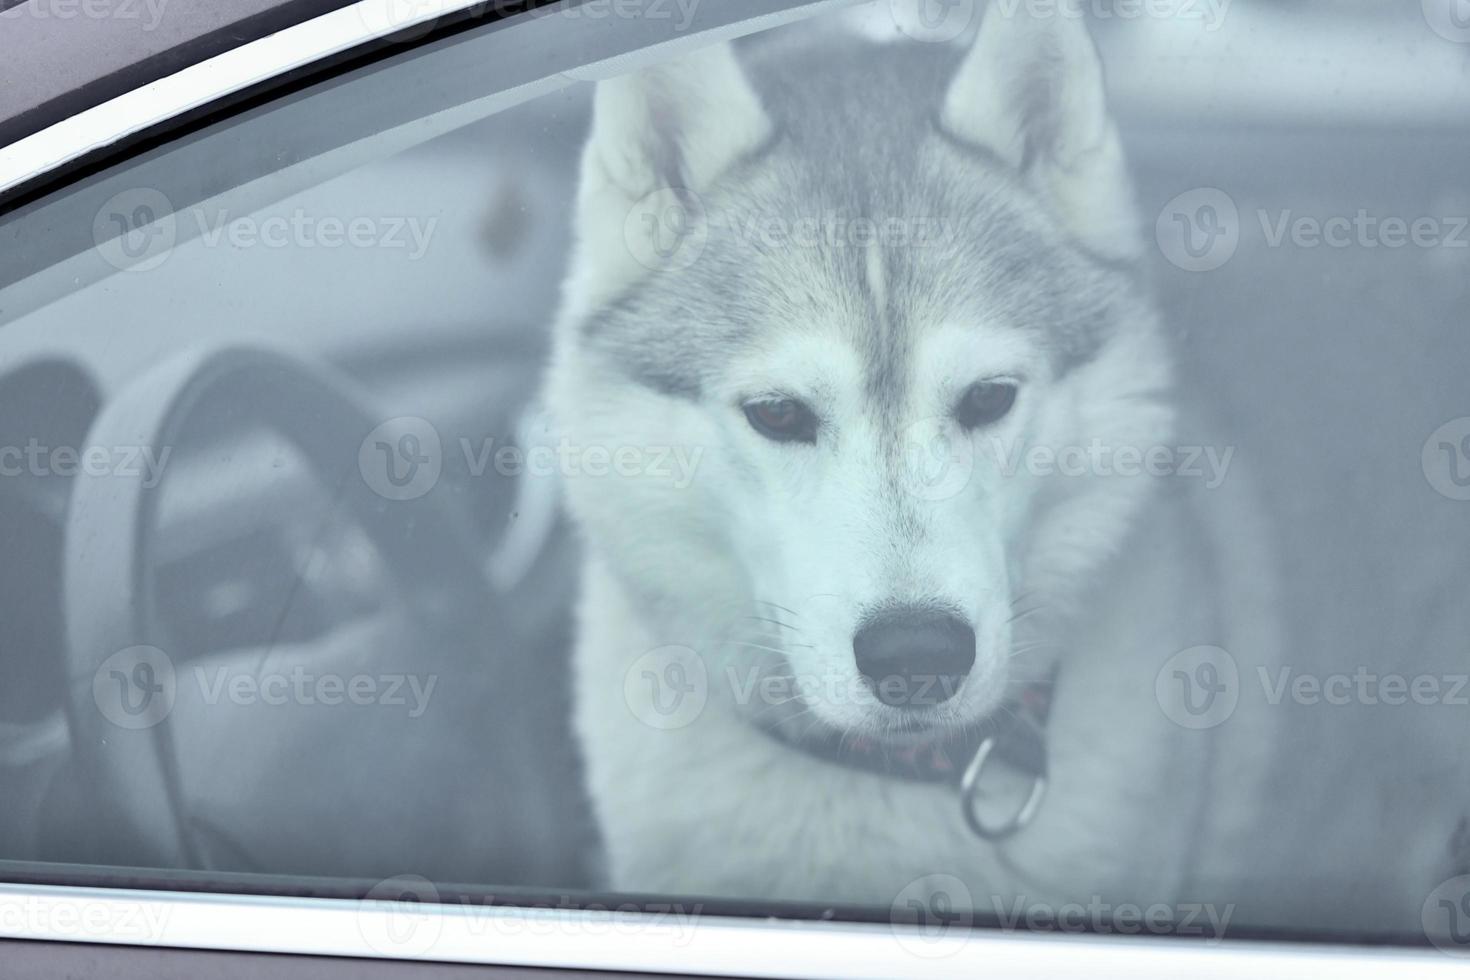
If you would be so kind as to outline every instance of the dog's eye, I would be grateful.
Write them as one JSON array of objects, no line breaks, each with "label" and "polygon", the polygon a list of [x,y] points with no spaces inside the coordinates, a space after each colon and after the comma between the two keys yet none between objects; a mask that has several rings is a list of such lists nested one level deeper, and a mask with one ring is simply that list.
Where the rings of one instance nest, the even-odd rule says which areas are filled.
[{"label": "dog's eye", "polygon": [[1007,415],[1015,404],[1018,388],[1013,382],[977,382],[967,390],[956,411],[956,418],[965,429],[972,429],[995,423]]},{"label": "dog's eye", "polygon": [[782,442],[798,441],[803,442],[815,442],[817,423],[816,416],[805,404],[795,399],[784,398],[749,403],[743,407],[748,421],[755,430],[769,439]]}]

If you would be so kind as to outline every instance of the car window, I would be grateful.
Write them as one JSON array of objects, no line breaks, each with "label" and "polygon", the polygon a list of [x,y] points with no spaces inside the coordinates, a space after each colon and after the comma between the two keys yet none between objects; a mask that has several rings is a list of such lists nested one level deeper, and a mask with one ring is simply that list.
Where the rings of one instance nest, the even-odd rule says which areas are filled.
[{"label": "car window", "polygon": [[[883,923],[919,964],[975,933],[1317,940],[1470,955],[1470,656],[1465,644],[1470,532],[1470,305],[1470,20],[1462,3],[1044,2],[709,5],[588,1],[416,38],[14,205],[0,227],[0,798],[0,880],[334,898],[429,907],[636,911],[678,934],[725,915]],[[370,953],[426,955],[431,939],[365,932]]]}]

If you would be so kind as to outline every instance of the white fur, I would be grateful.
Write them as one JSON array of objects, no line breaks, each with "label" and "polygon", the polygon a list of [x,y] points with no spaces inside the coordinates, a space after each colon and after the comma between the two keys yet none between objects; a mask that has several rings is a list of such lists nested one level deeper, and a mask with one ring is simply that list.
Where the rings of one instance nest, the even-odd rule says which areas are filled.
[{"label": "white fur", "polygon": [[[577,341],[582,316],[649,275],[620,241],[629,207],[672,178],[699,192],[767,136],[769,122],[727,48],[600,88],[579,203],[578,238],[547,400],[578,445],[694,445],[708,448],[695,485],[680,490],[649,479],[571,481],[569,503],[587,542],[576,666],[576,720],[614,887],[625,890],[888,905],[911,882],[934,874],[958,875],[982,909],[1011,896],[1054,902],[1099,895],[1145,903],[1219,899],[1204,876],[1228,879],[1239,869],[1199,855],[1222,841],[1236,846],[1259,805],[1259,751],[1220,746],[1268,739],[1268,718],[1198,733],[1176,727],[1155,702],[1154,676],[1172,653],[1207,642],[1233,648],[1245,672],[1276,657],[1266,534],[1244,519],[1226,536],[1203,531],[1228,494],[1231,517],[1253,512],[1246,478],[1236,473],[1204,508],[1199,494],[1162,493],[1148,478],[1004,476],[996,445],[1168,445],[1176,410],[1147,394],[1170,386],[1171,362],[1155,322],[1126,323],[1098,356],[1058,379],[1036,338],[1003,325],[946,322],[940,309],[915,346],[906,417],[919,435],[968,440],[974,467],[965,493],[914,505],[927,530],[919,544],[897,549],[876,433],[861,400],[863,362],[844,332],[843,299],[771,344],[734,356],[699,402],[668,397],[609,374]],[[841,730],[882,734],[896,726],[894,710],[862,696],[850,644],[862,614],[881,602],[938,599],[962,609],[979,636],[976,670],[942,713],[959,724],[983,720],[1015,685],[1060,662],[1060,680],[1048,736],[1053,788],[1034,826],[995,846],[966,830],[953,789],[890,781],[810,758],[763,735],[723,680],[762,647],[780,650],[796,674],[839,677],[857,696],[809,704],[813,717]],[[944,106],[945,126],[1018,165],[1020,134],[1005,74],[1037,44],[1056,44],[1068,66],[1053,151],[1033,174],[1057,221],[1095,251],[1118,256],[1133,248],[1131,196],[1113,128],[1102,107],[1095,55],[1085,34],[1017,32],[990,17]],[[673,643],[696,649],[710,669],[710,702],[690,726],[665,732],[640,721],[623,694],[630,667],[647,652]],[[771,444],[748,427],[735,406],[768,393],[801,397],[838,430],[820,452]],[[1015,411],[994,429],[965,436],[945,414],[966,385],[985,378],[1025,378]],[[771,602],[797,617],[802,641],[745,620]],[[1049,604],[1045,614],[1012,625],[1013,602],[1032,592]],[[685,164],[677,176],[659,171],[658,139],[673,139]],[[1223,791],[1211,781],[1220,753],[1247,763],[1220,769],[1236,782]],[[1016,657],[1011,652],[1041,639],[1047,648]],[[1221,622],[1250,624],[1239,637]]]}]

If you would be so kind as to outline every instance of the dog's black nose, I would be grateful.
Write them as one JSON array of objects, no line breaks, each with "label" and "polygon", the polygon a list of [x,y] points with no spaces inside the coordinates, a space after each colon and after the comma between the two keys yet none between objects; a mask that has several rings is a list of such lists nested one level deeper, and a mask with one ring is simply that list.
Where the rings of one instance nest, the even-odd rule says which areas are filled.
[{"label": "dog's black nose", "polygon": [[976,653],[976,634],[967,623],[951,615],[926,609],[906,609],[886,613],[867,622],[854,637],[853,645],[857,667],[865,683],[883,704],[898,707],[923,707],[942,703],[954,695],[973,666]]}]

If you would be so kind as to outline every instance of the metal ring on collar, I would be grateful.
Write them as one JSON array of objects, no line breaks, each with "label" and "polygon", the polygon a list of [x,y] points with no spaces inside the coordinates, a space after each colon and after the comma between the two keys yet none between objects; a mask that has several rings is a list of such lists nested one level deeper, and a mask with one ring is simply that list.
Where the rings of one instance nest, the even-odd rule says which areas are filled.
[{"label": "metal ring on collar", "polygon": [[976,811],[975,805],[980,778],[997,744],[997,738],[991,735],[981,743],[963,775],[960,785],[961,809],[967,825],[978,836],[987,840],[999,840],[1007,838],[1029,825],[1038,813],[1046,792],[1047,782],[1044,774],[1035,774],[1027,797],[1015,814],[1005,821],[995,825],[988,825]]}]

